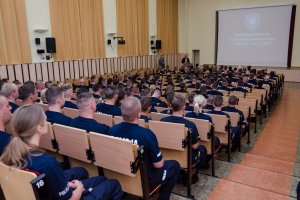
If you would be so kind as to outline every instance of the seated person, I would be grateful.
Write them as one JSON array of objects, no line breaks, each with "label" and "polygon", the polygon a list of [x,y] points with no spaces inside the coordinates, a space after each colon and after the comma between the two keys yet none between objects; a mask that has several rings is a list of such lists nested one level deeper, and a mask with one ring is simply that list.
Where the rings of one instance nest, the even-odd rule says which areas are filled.
[{"label": "seated person", "polygon": [[[227,116],[228,119],[230,119],[230,116],[226,113],[222,111],[223,103],[223,97],[221,96],[216,96],[214,100],[215,109],[211,111],[207,112],[208,114],[223,115]],[[231,150],[234,151],[239,147],[240,143],[240,131],[239,127],[231,127],[231,132],[232,146]]]},{"label": "seated person", "polygon": [[189,88],[196,88],[197,79],[196,78],[192,78],[191,84],[187,87]]},{"label": "seated person", "polygon": [[41,92],[45,87],[45,85],[42,80],[37,80],[35,83],[35,87],[38,94],[38,97],[41,97]]},{"label": "seated person", "polygon": [[185,117],[194,118],[205,120],[207,120],[212,123],[212,120],[210,116],[205,114],[203,111],[203,107],[205,106],[207,101],[204,96],[200,95],[196,95],[193,100],[194,109],[192,110],[195,112],[188,112],[185,116]]},{"label": "seated person", "polygon": [[10,121],[12,115],[11,114],[11,107],[9,104],[8,100],[4,96],[0,95],[0,155],[2,154],[6,146],[7,146],[11,139],[11,135],[5,132],[5,127]]},{"label": "seated person", "polygon": [[176,94],[174,93],[170,93],[167,97],[166,99],[167,101],[168,108],[160,112],[160,113],[165,114],[172,114],[173,110],[172,112],[171,103],[171,102],[173,98],[173,96]]},{"label": "seated person", "polygon": [[244,82],[243,87],[249,88],[252,88],[253,86],[252,85],[248,83],[249,79],[247,76],[244,76],[243,79],[243,84]]},{"label": "seated person", "polygon": [[77,96],[77,104],[79,108],[79,113],[81,114],[70,122],[70,126],[81,129],[85,130],[88,132],[95,132],[104,134],[108,134],[107,133],[110,127],[106,125],[97,122],[94,118],[94,114],[96,110],[96,105],[95,100],[91,93],[85,92]]},{"label": "seated person", "polygon": [[55,123],[68,126],[72,120],[73,119],[63,114],[62,115],[61,108],[64,106],[65,102],[62,89],[56,86],[50,86],[52,87],[48,88],[45,95],[46,95],[46,99],[48,103],[48,109],[45,113],[47,117],[47,121],[53,124],[54,123]]},{"label": "seated person", "polygon": [[29,105],[35,103],[37,100],[37,92],[34,85],[29,83],[27,84],[22,85],[19,89],[19,99],[23,100],[23,105]]},{"label": "seated person", "polygon": [[212,90],[208,91],[207,94],[210,95],[218,95],[223,96],[223,93],[219,91],[218,90],[218,82],[216,81],[214,82],[213,82],[212,86]]},{"label": "seated person", "polygon": [[184,93],[187,92],[186,88],[186,84],[183,82],[182,81],[179,85],[180,89],[175,91],[176,92],[180,92]]},{"label": "seated person", "polygon": [[74,109],[78,109],[77,105],[76,104],[72,102],[73,96],[73,89],[71,85],[65,84],[67,85],[62,86],[62,88],[64,96],[65,102],[64,107]]},{"label": "seated person", "polygon": [[92,75],[89,81],[89,83],[88,88],[91,89],[92,89],[95,84],[96,84],[96,79],[97,81],[96,75]]},{"label": "seated person", "polygon": [[207,99],[208,98],[207,91],[207,87],[204,85],[200,87],[200,94],[202,95]]},{"label": "seated person", "polygon": [[41,137],[48,133],[48,127],[46,121],[46,117],[41,107],[37,105],[26,105],[17,109],[12,118],[12,124],[14,128],[14,136],[1,157],[1,162],[7,165],[14,167],[37,171],[37,172],[46,174],[48,186],[50,191],[54,197],[54,199],[104,199],[121,199],[123,193],[120,185],[117,180],[107,180],[104,176],[99,176],[88,178],[88,173],[83,167],[77,167],[64,171],[61,167],[58,161],[54,158],[44,153],[38,148]]},{"label": "seated person", "polygon": [[196,172],[193,177],[193,182],[197,182],[198,178],[198,173],[200,168],[209,168],[209,163],[207,157],[207,150],[205,146],[199,144],[200,137],[196,126],[193,122],[189,121],[183,117],[184,115],[184,110],[185,100],[183,96],[175,94],[171,102],[171,106],[173,111],[172,116],[165,117],[160,120],[160,121],[165,122],[184,124],[187,128],[191,130],[192,138],[191,137],[192,142],[193,156],[193,163],[197,163],[197,168]]},{"label": "seated person", "polygon": [[152,107],[152,102],[150,97],[143,97],[140,99],[141,107],[141,114],[140,119],[144,119],[146,123],[148,123],[150,119],[151,121],[150,115]]},{"label": "seated person", "polygon": [[194,105],[193,104],[194,100],[194,96],[196,96],[196,93],[193,92],[188,94],[188,99],[187,97],[188,102],[185,107],[185,111],[192,111],[190,112],[194,111]]},{"label": "seated person", "polygon": [[139,126],[138,122],[141,110],[141,105],[139,100],[135,97],[127,97],[123,102],[121,108],[124,122],[118,124],[111,127],[108,134],[115,137],[124,138],[131,140],[134,144],[143,145],[146,153],[146,160],[148,165],[148,169],[149,185],[153,186],[159,183],[163,184],[162,185],[159,194],[159,200],[165,200],[170,199],[170,195],[175,184],[178,178],[180,167],[179,163],[174,160],[168,160],[164,161],[155,135],[151,130]]},{"label": "seated person", "polygon": [[92,86],[93,92],[93,97],[98,100],[98,99],[102,99],[101,98],[102,89],[100,84],[97,83]]},{"label": "seated person", "polygon": [[211,95],[209,95],[207,99],[206,105],[203,107],[203,109],[208,110],[214,110],[215,106],[214,108],[214,99],[215,97]]},{"label": "seated person", "polygon": [[151,98],[153,107],[154,106],[163,107],[167,107],[167,104],[164,102],[160,100],[161,96],[161,91],[159,89],[155,89],[155,90],[152,95]]},{"label": "seated person", "polygon": [[243,112],[235,107],[236,106],[238,102],[238,98],[235,96],[233,95],[229,97],[228,101],[229,105],[222,108],[221,110],[227,112],[234,112],[239,113],[239,114],[241,118],[242,132],[244,135],[247,129],[248,131],[248,125],[245,119]]},{"label": "seated person", "polygon": [[227,79],[223,78],[225,79],[222,79],[221,86],[218,87],[218,90],[227,91],[232,91],[230,90],[232,89],[227,86],[229,85]]},{"label": "seated person", "polygon": [[116,104],[117,99],[118,101],[118,89],[114,86],[109,86],[104,90],[104,94],[105,98],[104,103],[97,104],[97,108],[96,111],[100,113],[106,114],[114,116],[120,116],[122,115],[120,107],[119,108]]},{"label": "seated person", "polygon": [[10,105],[12,109],[11,110],[12,113],[19,107],[15,102],[16,99],[18,99],[19,95],[18,87],[13,83],[4,83],[1,88],[1,94],[5,96],[9,102],[9,106]]}]

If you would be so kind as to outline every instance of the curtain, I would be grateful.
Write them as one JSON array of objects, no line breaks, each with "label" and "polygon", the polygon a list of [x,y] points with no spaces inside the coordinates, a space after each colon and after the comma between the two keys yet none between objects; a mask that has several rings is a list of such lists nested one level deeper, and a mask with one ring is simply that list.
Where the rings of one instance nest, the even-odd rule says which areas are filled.
[{"label": "curtain", "polygon": [[123,45],[118,45],[118,55],[121,56],[144,55],[148,55],[149,47],[149,31],[148,8],[148,0],[117,0],[116,5],[117,3],[117,36],[125,37],[124,38],[127,44]]},{"label": "curtain", "polygon": [[24,0],[0,0],[0,60],[0,64],[11,64],[32,63],[30,47],[26,13],[25,4]]},{"label": "curtain", "polygon": [[178,51],[178,1],[176,0],[157,0],[157,39],[161,40],[162,42],[162,48],[160,51],[161,54],[166,54],[177,53]]},{"label": "curtain", "polygon": [[99,57],[104,57],[104,41],[102,9],[102,0],[49,0],[50,4],[51,21],[52,31],[52,35],[56,38],[56,42],[57,52],[55,55],[55,60],[64,60],[83,59]]}]

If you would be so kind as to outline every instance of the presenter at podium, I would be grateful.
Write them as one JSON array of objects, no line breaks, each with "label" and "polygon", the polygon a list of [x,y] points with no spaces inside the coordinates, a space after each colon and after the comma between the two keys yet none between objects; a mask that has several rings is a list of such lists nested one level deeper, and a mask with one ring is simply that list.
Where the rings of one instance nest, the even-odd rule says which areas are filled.
[{"label": "presenter at podium", "polygon": [[189,66],[190,65],[190,61],[187,54],[186,53],[184,57],[183,57],[181,61],[183,67],[184,66]]}]

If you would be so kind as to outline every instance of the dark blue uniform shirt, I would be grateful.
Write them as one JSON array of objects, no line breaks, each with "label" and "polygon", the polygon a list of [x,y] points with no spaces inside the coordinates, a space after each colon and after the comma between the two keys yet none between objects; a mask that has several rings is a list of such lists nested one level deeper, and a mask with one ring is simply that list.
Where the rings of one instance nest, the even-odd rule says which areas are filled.
[{"label": "dark blue uniform shirt", "polygon": [[142,115],[141,114],[140,119],[144,119],[144,120],[147,124],[149,121],[150,120],[151,120],[148,116]]},{"label": "dark blue uniform shirt", "polygon": [[212,105],[207,104],[207,105],[204,106],[203,109],[212,110],[214,110],[214,106]]},{"label": "dark blue uniform shirt", "polygon": [[98,106],[97,107],[96,112],[100,112],[101,113],[110,115],[115,116],[122,116],[121,109],[116,105],[111,105],[104,103],[100,103],[96,105]]},{"label": "dark blue uniform shirt", "polygon": [[244,116],[243,112],[239,110],[234,107],[227,106],[225,107],[224,107],[220,110],[228,112],[234,112],[238,113],[241,117],[241,121],[244,122],[245,119]]},{"label": "dark blue uniform shirt", "polygon": [[47,121],[51,123],[51,124],[55,123],[68,126],[72,120],[73,119],[69,117],[64,115],[64,114],[57,112],[47,110],[46,112],[45,110],[45,113],[47,117]]},{"label": "dark blue uniform shirt", "polygon": [[81,129],[86,130],[88,132],[95,132],[104,134],[108,134],[107,133],[110,127],[106,125],[99,123],[95,120],[94,119],[86,118],[80,116],[75,118],[71,121],[70,126]]},{"label": "dark blue uniform shirt", "polygon": [[212,123],[212,118],[210,116],[203,113],[196,114],[195,112],[189,112],[184,116],[186,117],[198,119],[205,120],[207,120]]},{"label": "dark blue uniform shirt", "polygon": [[11,113],[15,113],[14,112],[19,106],[18,105],[14,103],[9,101],[9,105],[11,106]]},{"label": "dark blue uniform shirt", "polygon": [[70,101],[65,101],[64,107],[74,109],[78,109],[77,105]]},{"label": "dark blue uniform shirt", "polygon": [[223,96],[223,93],[219,91],[215,90],[211,90],[206,93],[209,95],[218,95]]},{"label": "dark blue uniform shirt", "polygon": [[152,97],[151,96],[152,105],[155,106],[163,107],[167,107],[167,104],[159,99],[160,98]]},{"label": "dark blue uniform shirt", "polygon": [[11,137],[8,133],[1,131],[0,132],[0,155],[2,154],[6,146],[7,146],[11,139]]},{"label": "dark blue uniform shirt", "polygon": [[142,145],[144,146],[144,150],[146,154],[146,158],[148,165],[148,171],[151,177],[153,170],[159,170],[153,168],[153,163],[156,163],[162,160],[162,154],[161,154],[157,139],[154,133],[149,129],[148,129],[141,127],[137,124],[122,122],[122,123],[115,125],[111,127],[108,133],[108,135],[121,138],[128,139],[132,141],[132,143],[136,144],[140,146]]},{"label": "dark blue uniform shirt", "polygon": [[[28,160],[28,166],[25,166],[26,169],[37,171],[37,172],[46,174],[47,179],[49,188],[51,193],[54,195],[54,199],[64,200],[68,200],[72,195],[73,188],[69,187],[67,178],[66,178],[63,170],[61,167],[60,163],[58,162],[52,157],[46,154],[40,154],[42,155],[35,156],[31,156]],[[33,152],[36,154],[41,152],[35,151]]]}]

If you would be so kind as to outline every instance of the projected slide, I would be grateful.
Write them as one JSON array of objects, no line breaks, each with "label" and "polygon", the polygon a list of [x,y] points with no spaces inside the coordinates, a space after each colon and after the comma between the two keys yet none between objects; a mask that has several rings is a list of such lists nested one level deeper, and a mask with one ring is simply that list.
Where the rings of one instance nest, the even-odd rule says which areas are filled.
[{"label": "projected slide", "polygon": [[240,9],[222,10],[218,11],[218,35],[217,64],[222,65],[243,65],[266,66],[271,66],[286,67],[287,65],[291,19],[292,5],[286,5],[284,6],[277,6]]}]

